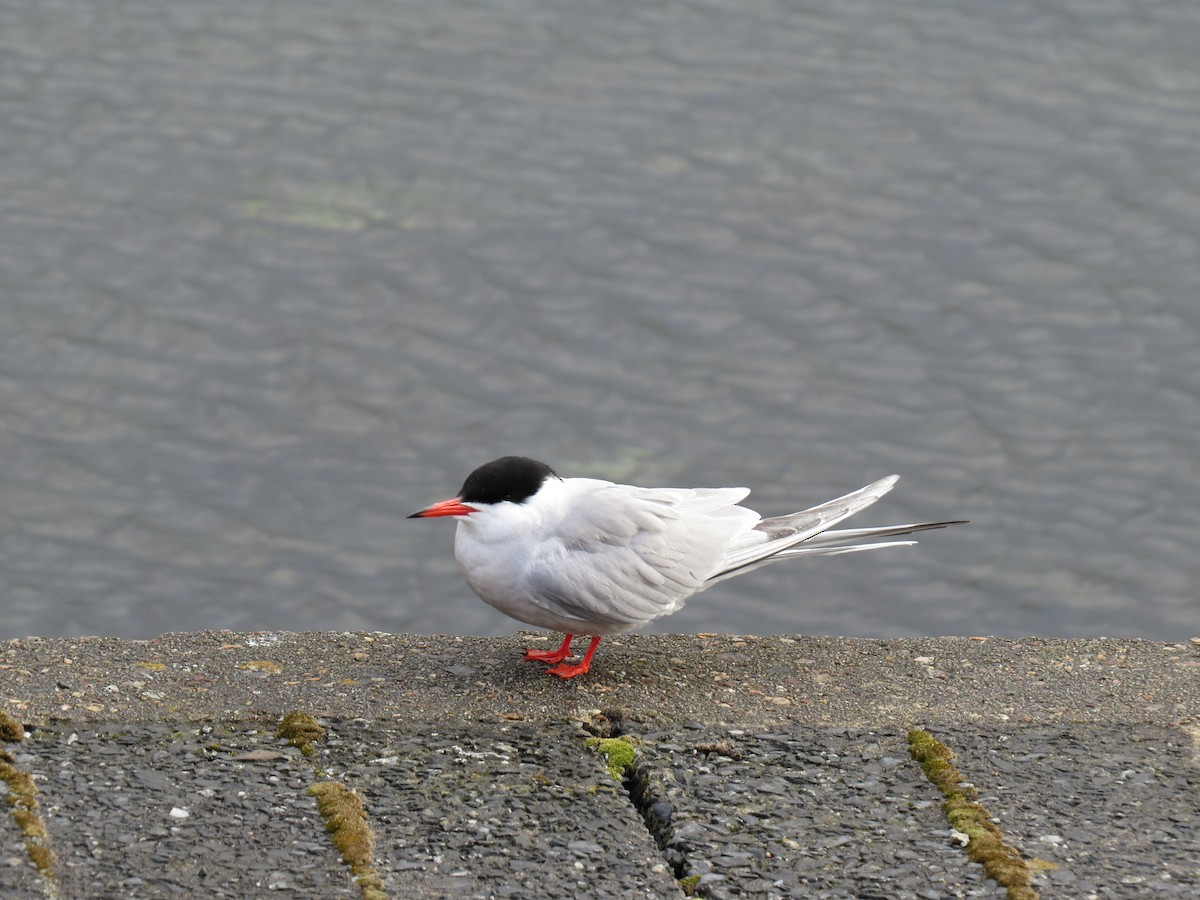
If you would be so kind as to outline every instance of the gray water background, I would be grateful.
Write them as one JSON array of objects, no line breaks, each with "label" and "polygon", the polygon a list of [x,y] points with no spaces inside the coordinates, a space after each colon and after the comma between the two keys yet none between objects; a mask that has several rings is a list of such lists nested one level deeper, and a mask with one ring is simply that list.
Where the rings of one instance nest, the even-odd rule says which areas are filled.
[{"label": "gray water background", "polygon": [[900,487],[856,524],[965,516],[971,526],[925,536],[919,547],[769,567],[700,595],[656,630],[858,634],[1131,635],[1175,640],[1200,633],[1200,268],[1200,5],[1187,0],[740,2],[182,2],[2,1],[0,5],[0,635],[150,634],[205,628],[505,633],[516,626],[471,596],[453,569],[451,529],[403,515],[455,491],[473,466],[506,452],[538,456],[566,475],[594,475],[648,485],[747,485],[760,512],[785,513],[900,471]]}]

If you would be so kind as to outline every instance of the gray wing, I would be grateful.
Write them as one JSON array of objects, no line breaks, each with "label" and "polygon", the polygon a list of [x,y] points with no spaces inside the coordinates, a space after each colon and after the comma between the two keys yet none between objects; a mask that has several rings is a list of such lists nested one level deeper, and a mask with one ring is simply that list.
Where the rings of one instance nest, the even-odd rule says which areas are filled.
[{"label": "gray wing", "polygon": [[760,522],[757,513],[735,505],[749,493],[745,488],[683,490],[638,488],[601,482],[589,482],[556,526],[554,542],[535,558],[527,577],[534,601],[550,611],[614,631],[637,627],[679,608],[685,600],[703,587],[717,569],[731,543]]}]

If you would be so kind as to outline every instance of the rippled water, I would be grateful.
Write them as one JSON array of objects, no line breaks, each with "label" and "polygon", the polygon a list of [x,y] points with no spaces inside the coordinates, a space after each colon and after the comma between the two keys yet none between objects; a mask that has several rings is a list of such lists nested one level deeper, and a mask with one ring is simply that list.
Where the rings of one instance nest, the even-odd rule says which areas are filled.
[{"label": "rippled water", "polygon": [[402,516],[454,491],[475,464],[512,451],[549,460],[559,471],[648,484],[749,486],[761,512],[791,512],[897,470],[905,480],[859,524],[967,516],[971,527],[929,535],[917,548],[772,566],[702,594],[658,630],[832,633],[1193,636],[1200,613],[1200,269],[1200,6],[1189,3],[696,3],[119,3],[0,4],[0,633],[8,635],[97,633],[137,636],[197,628],[367,629],[493,633],[516,627],[472,596],[453,571],[450,530]]}]

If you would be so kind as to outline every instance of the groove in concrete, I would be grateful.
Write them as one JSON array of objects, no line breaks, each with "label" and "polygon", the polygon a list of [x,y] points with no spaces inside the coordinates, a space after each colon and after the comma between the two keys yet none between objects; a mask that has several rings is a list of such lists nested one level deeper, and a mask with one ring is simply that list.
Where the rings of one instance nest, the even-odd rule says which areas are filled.
[{"label": "groove in concrete", "polygon": [[[375,836],[361,799],[356,793],[340,782],[328,779],[323,771],[314,765],[314,775],[320,779],[309,785],[306,792],[315,798],[327,832],[333,845],[339,852],[364,900],[387,900],[387,893],[374,865]],[[311,759],[325,738],[326,730],[311,714],[301,710],[294,710],[282,718],[275,731],[276,737],[299,749],[304,756]]]},{"label": "groove in concrete", "polygon": [[[20,834],[26,856],[36,869],[42,895],[49,900],[57,900],[59,893],[56,856],[51,846],[37,798],[38,790],[31,774],[21,769],[11,754],[5,749],[0,749],[0,786],[4,791],[4,798],[11,811],[12,820]],[[15,745],[25,739],[25,727],[7,713],[0,712],[0,745]]]},{"label": "groove in concrete", "polygon": [[1141,896],[1163,898],[1200,896],[1200,831],[1196,826],[1200,802],[1200,768],[1187,727],[1037,726],[1014,729],[938,726],[937,736],[955,750],[956,762],[1009,840],[1036,866],[1035,884],[1048,896],[1099,898]]},{"label": "groove in concrete", "polygon": [[929,780],[944,795],[943,809],[956,834],[964,836],[966,855],[981,865],[994,881],[1005,888],[1008,900],[1039,900],[1040,895],[1030,885],[1030,865],[1017,849],[1007,842],[1002,831],[995,823],[989,811],[977,801],[978,794],[974,786],[966,781],[952,762],[954,753],[925,729],[914,729],[908,733],[909,751]]},{"label": "groove in concrete", "polygon": [[121,724],[86,726],[79,723],[52,723],[34,727],[22,748],[22,765],[40,780],[44,820],[58,851],[62,896],[148,898],[198,895],[248,897],[286,889],[296,896],[357,897],[327,839],[314,800],[306,794],[312,771],[297,749],[281,747],[269,726],[256,729],[253,723],[125,726]]},{"label": "groove in concrete", "polygon": [[1004,893],[953,846],[934,791],[907,755],[901,731],[781,729],[748,735],[743,729],[686,723],[674,731],[642,733],[635,770],[637,800],[674,871],[687,888],[706,898],[729,898],[750,894],[768,897],[842,897],[853,884],[854,896],[900,898],[995,898]]},{"label": "groove in concrete", "polygon": [[540,895],[549,884],[562,895],[657,897],[679,896],[679,889],[618,781],[607,772],[602,758],[583,748],[583,735],[577,723],[458,724],[444,732],[398,722],[330,722],[327,735],[327,766],[363,797],[378,839],[377,863],[392,896],[519,897]]}]

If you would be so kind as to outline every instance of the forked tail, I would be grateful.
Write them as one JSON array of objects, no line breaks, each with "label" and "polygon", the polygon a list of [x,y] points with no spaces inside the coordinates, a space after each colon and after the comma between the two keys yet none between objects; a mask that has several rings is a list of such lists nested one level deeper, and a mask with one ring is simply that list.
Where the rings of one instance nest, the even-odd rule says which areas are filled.
[{"label": "forked tail", "polygon": [[804,556],[833,555],[880,548],[913,545],[916,541],[881,541],[880,538],[895,537],[967,523],[960,520],[854,529],[829,530],[836,524],[876,502],[895,486],[899,476],[893,475],[851,493],[803,511],[784,516],[763,519],[753,530],[766,536],[764,540],[738,547],[726,556],[723,567],[705,583],[706,588],[727,578],[779,560]]}]

